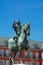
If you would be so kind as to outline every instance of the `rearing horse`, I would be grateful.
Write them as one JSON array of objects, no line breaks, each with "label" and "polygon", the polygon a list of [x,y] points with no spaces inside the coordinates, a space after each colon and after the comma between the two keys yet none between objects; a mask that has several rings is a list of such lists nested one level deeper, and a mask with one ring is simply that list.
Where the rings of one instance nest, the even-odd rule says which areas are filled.
[{"label": "rearing horse", "polygon": [[[18,38],[18,34],[17,37],[15,37],[9,40],[8,42],[9,42],[10,53],[10,55],[13,50],[15,52],[15,56],[18,50],[19,51],[23,49],[29,50],[29,46],[28,43],[29,45],[27,38],[28,35],[29,37],[30,33],[30,24],[26,23],[27,24],[22,25],[20,31],[21,32]],[[16,32],[19,32],[19,28],[18,30],[17,28],[16,26],[15,31],[17,29],[18,31]],[[17,44],[16,46],[16,42],[17,40]],[[11,47],[10,48],[10,46],[11,46]]]}]

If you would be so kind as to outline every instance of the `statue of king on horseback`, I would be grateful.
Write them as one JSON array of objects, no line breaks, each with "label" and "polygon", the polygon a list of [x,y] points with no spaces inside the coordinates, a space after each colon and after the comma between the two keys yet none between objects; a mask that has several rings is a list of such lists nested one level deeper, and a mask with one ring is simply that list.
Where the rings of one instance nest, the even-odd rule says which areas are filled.
[{"label": "statue of king on horseback", "polygon": [[25,49],[26,50],[29,52],[29,41],[27,40],[27,36],[31,35],[30,34],[30,24],[28,23],[26,23],[23,25],[22,26],[20,20],[17,20],[16,22],[15,20],[12,26],[12,27],[16,33],[16,34],[13,38],[9,39],[8,44],[9,49],[9,53],[10,57],[12,57],[11,54],[12,50],[15,54],[14,57],[14,59],[18,51],[21,53],[21,50]]}]

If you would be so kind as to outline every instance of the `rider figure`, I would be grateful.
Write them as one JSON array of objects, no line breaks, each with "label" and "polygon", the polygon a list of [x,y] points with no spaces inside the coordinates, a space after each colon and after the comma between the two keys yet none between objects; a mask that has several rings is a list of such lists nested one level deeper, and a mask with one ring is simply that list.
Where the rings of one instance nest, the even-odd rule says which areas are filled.
[{"label": "rider figure", "polygon": [[20,36],[21,31],[21,27],[20,23],[21,25],[20,20],[18,20],[14,22],[12,28],[14,28],[14,31],[16,31],[16,35],[19,36]]}]

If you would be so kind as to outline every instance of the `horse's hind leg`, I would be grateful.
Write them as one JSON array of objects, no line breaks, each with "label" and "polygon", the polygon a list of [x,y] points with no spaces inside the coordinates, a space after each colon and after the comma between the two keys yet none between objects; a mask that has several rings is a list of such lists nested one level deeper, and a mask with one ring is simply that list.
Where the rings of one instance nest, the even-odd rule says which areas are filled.
[{"label": "horse's hind leg", "polygon": [[12,57],[13,59],[11,48],[9,51],[9,59],[12,64]]},{"label": "horse's hind leg", "polygon": [[9,51],[9,56],[10,62],[14,63],[14,59],[13,61],[14,56],[13,56],[12,52],[14,52],[14,48],[12,47]]}]

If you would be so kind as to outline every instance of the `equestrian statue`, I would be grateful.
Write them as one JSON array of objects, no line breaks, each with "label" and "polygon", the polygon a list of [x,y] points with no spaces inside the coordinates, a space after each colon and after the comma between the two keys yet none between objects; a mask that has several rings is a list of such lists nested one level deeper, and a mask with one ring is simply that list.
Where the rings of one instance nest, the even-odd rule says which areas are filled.
[{"label": "equestrian statue", "polygon": [[16,22],[15,20],[12,26],[12,27],[14,30],[16,34],[15,33],[14,37],[8,40],[8,44],[9,52],[9,56],[12,58],[11,52],[13,51],[14,53],[14,59],[18,51],[20,52],[20,56],[21,54],[21,50],[25,49],[28,53],[30,49],[29,46],[29,42],[27,38],[28,35],[29,37],[30,33],[30,23],[25,22],[27,23],[23,24],[22,26],[20,20],[17,20]]}]

